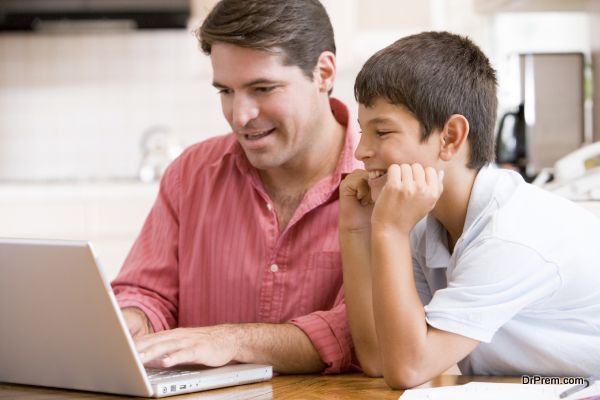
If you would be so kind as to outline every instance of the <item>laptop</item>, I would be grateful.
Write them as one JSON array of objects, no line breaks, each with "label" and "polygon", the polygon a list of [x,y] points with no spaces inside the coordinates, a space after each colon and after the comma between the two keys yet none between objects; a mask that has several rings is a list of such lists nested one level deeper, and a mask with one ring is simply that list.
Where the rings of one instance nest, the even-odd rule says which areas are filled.
[{"label": "laptop", "polygon": [[104,276],[91,244],[84,241],[0,239],[0,382],[53,387],[145,397],[161,397],[268,380],[272,378],[272,367],[267,365],[245,364],[230,365],[217,368],[190,368],[185,370],[177,368],[148,373],[139,358],[109,283]]}]

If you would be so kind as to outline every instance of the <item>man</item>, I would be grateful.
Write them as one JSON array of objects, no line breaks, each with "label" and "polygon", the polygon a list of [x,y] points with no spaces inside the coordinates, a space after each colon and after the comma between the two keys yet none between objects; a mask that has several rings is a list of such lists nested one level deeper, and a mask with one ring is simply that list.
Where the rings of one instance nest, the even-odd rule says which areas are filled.
[{"label": "man", "polygon": [[156,202],[113,287],[144,364],[166,367],[187,362],[218,367],[233,361],[271,364],[281,373],[342,372],[351,364],[351,342],[346,321],[338,237],[338,187],[342,178],[357,166],[352,156],[356,132],[346,107],[340,101],[329,98],[336,74],[335,46],[331,24],[324,8],[317,0],[223,0],[215,6],[197,33],[204,52],[211,56],[214,86],[218,89],[224,115],[234,132],[192,146],[167,169]]}]

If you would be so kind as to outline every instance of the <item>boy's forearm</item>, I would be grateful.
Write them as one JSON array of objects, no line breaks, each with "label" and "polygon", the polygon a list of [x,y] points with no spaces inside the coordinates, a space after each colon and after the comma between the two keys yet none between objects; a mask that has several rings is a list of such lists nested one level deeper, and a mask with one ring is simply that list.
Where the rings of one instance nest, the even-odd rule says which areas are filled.
[{"label": "boy's forearm", "polygon": [[377,334],[384,373],[388,375],[390,371],[394,371],[392,375],[399,373],[403,376],[410,376],[413,370],[417,370],[423,354],[426,348],[427,332],[424,310],[417,292],[413,276],[409,234],[397,231],[388,231],[374,226],[372,236],[373,298],[374,313],[377,329]]},{"label": "boy's forearm", "polygon": [[342,229],[340,233],[340,239],[344,277],[344,288],[346,307],[350,329],[355,346],[356,353],[364,372],[371,376],[381,376],[381,362],[374,322],[372,300],[372,286],[370,256],[370,229],[358,232],[354,231],[350,232]]}]

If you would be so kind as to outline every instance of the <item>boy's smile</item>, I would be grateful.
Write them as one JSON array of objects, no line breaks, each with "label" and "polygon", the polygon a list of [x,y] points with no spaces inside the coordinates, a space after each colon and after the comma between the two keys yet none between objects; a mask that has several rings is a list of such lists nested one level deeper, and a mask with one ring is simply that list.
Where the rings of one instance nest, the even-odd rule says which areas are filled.
[{"label": "boy's smile", "polygon": [[421,124],[414,115],[403,106],[394,105],[381,98],[377,98],[370,107],[359,104],[358,117],[362,132],[359,144],[355,152],[356,158],[364,162],[365,168],[369,173],[368,182],[373,200],[377,199],[386,181],[386,174],[389,165],[406,163],[410,164],[417,163],[421,164],[425,167],[429,166],[436,167],[440,149],[439,132],[433,132],[426,141],[421,141]]}]

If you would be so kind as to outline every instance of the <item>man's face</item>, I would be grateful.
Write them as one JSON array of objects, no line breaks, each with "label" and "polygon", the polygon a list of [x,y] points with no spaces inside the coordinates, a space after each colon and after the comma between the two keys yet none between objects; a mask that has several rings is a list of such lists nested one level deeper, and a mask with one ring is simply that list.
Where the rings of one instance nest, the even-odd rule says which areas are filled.
[{"label": "man's face", "polygon": [[223,113],[235,134],[249,161],[255,168],[264,170],[295,165],[295,161],[302,158],[306,151],[310,151],[313,137],[318,128],[319,117],[322,113],[319,109],[320,90],[317,83],[310,80],[298,66],[285,66],[282,62],[282,55],[223,43],[215,43],[211,50],[211,59],[213,70],[213,85],[219,90]]},{"label": "man's face", "polygon": [[377,199],[385,183],[387,168],[392,164],[409,164],[418,163],[426,167],[430,166],[435,168],[438,164],[440,149],[439,133],[434,131],[425,142],[421,142],[421,127],[419,121],[403,106],[393,105],[378,97],[371,107],[367,107],[360,103],[358,112],[359,120],[362,131],[360,141],[355,153],[356,158],[364,162],[365,169],[369,171],[369,184],[373,201]]}]

